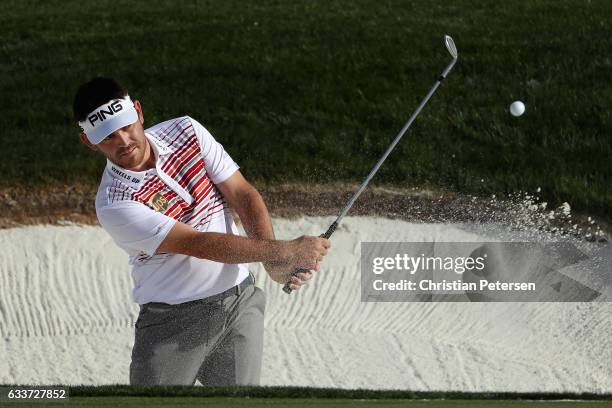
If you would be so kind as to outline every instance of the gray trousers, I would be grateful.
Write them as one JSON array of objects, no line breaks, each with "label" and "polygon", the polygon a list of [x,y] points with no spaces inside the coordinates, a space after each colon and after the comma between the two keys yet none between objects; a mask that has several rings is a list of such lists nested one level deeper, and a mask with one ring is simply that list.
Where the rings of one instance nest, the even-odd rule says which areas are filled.
[{"label": "gray trousers", "polygon": [[240,293],[210,303],[199,301],[176,305],[153,303],[142,305],[135,329],[135,341],[130,368],[130,385],[193,385],[197,380],[204,385],[226,386],[235,385],[259,385],[263,345],[263,326],[265,303],[265,296],[263,291],[251,284]]}]

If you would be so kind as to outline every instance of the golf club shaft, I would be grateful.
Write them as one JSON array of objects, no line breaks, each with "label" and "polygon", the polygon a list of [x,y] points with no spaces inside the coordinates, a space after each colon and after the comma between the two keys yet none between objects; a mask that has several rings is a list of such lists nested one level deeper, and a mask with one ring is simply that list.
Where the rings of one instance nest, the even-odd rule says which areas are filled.
[{"label": "golf club shaft", "polygon": [[423,108],[441,83],[443,77],[439,77],[442,78],[438,80],[430,90],[426,97],[421,102],[419,106],[404,126],[381,158],[368,175],[357,191],[353,195],[347,204],[336,219],[335,223],[339,224],[342,219],[348,212],[374,176],[395,147],[399,142]]},{"label": "golf club shaft", "polygon": [[[441,83],[446,77],[456,63],[457,59],[453,59],[444,70],[426,96],[400,131],[394,140],[374,167],[370,172],[359,188],[353,195],[347,204],[325,233],[320,236],[324,238],[329,239],[343,218],[349,211],[381,166],[409,128]],[[289,295],[293,290],[289,287],[289,283],[286,283],[282,290]],[[292,277],[301,272],[309,272],[305,269],[298,269],[292,273]]]}]

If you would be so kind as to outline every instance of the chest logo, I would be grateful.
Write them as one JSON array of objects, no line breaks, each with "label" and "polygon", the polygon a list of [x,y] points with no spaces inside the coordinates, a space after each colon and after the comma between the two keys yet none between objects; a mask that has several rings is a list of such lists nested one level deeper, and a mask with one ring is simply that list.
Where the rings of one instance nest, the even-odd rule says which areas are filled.
[{"label": "chest logo", "polygon": [[163,212],[167,209],[169,204],[167,199],[160,193],[157,193],[149,199],[149,203],[155,210],[159,212]]}]

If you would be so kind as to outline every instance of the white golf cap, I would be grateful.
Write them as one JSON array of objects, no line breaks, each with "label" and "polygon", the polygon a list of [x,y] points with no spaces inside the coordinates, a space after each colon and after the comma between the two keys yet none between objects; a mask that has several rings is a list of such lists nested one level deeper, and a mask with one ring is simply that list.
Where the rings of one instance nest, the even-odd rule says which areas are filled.
[{"label": "white golf cap", "polygon": [[98,107],[88,114],[85,120],[78,123],[89,141],[93,144],[97,144],[113,132],[122,127],[135,123],[138,119],[138,114],[130,98],[127,94],[123,99],[114,99]]}]

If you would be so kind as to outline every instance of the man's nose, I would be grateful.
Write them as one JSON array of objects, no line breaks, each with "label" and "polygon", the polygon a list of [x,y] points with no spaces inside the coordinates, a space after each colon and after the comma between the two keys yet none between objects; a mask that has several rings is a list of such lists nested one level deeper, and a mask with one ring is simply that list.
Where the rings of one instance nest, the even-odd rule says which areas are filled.
[{"label": "man's nose", "polygon": [[120,129],[116,131],[115,136],[115,141],[117,145],[122,146],[126,146],[130,144],[130,142],[129,133],[121,129]]}]

